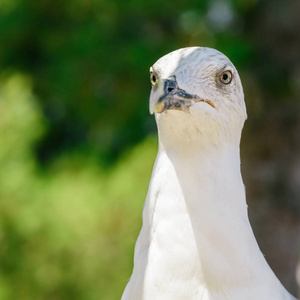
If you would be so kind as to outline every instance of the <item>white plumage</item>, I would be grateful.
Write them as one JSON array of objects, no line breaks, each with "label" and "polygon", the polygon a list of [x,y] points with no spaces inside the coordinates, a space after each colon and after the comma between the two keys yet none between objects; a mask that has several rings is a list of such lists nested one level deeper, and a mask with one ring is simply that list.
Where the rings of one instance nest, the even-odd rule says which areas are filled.
[{"label": "white plumage", "polygon": [[133,273],[121,300],[174,300],[178,299],[229,300],[273,300],[294,299],[284,288],[268,265],[257,244],[248,219],[245,192],[240,170],[239,144],[243,125],[247,117],[242,86],[236,69],[227,57],[216,50],[208,48],[192,47],[175,51],[161,58],[151,68],[151,79],[153,86],[150,98],[150,111],[155,113],[159,137],[159,148],[151,179],[143,213],[143,225],[135,249]]}]

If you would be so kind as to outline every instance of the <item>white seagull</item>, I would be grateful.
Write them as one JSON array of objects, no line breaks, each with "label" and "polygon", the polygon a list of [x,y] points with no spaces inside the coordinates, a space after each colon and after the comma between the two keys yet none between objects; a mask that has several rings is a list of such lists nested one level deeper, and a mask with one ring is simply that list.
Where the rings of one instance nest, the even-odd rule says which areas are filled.
[{"label": "white seagull", "polygon": [[259,248],[248,219],[245,191],[240,169],[240,152],[239,148],[242,128],[247,117],[242,86],[237,70],[225,55],[214,49],[202,47],[190,47],[171,52],[160,59],[150,68],[152,88],[150,99],[150,112],[154,113],[158,129],[159,147],[143,212],[143,225],[135,247],[133,274],[123,293],[122,300],[201,300],[272,300],[295,299],[282,285],[269,266]]}]

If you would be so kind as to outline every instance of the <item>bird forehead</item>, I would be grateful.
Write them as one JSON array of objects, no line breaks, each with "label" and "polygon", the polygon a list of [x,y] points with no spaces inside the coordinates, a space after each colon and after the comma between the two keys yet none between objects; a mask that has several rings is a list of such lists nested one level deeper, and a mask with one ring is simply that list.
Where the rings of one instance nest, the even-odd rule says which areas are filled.
[{"label": "bird forehead", "polygon": [[153,66],[153,70],[161,76],[159,77],[166,78],[176,75],[184,73],[187,75],[187,72],[191,74],[197,72],[212,72],[218,69],[223,68],[228,65],[230,66],[232,65],[229,59],[225,55],[218,51],[214,49],[205,47],[189,47],[174,51],[164,56],[157,61]]}]

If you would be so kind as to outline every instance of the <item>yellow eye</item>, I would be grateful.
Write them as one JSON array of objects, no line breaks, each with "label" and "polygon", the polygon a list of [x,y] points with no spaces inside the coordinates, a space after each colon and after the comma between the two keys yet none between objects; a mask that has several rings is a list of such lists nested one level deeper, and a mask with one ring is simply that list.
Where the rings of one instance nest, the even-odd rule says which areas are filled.
[{"label": "yellow eye", "polygon": [[157,82],[157,78],[158,79],[156,74],[152,71],[150,73],[150,80],[152,85],[153,85]]},{"label": "yellow eye", "polygon": [[220,75],[219,80],[224,84],[229,84],[232,80],[232,75],[231,71],[227,70],[228,71],[225,71]]}]

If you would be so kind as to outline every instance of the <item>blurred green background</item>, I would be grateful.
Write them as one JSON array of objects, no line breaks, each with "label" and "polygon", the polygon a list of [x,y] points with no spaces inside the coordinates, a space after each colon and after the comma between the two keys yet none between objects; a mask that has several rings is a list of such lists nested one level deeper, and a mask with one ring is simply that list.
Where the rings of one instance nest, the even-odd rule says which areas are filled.
[{"label": "blurred green background", "polygon": [[225,53],[238,68],[244,87],[249,117],[245,126],[242,143],[242,169],[247,190],[250,218],[261,248],[276,274],[290,291],[296,294],[295,269],[298,258],[300,242],[300,36],[300,1],[253,0],[167,1],[75,0],[71,1],[45,0],[1,0],[0,5],[0,224],[0,299],[119,299],[132,271],[134,244],[141,226],[142,209],[157,149],[157,139],[154,118],[148,114],[148,99],[150,91],[149,68],[159,57],[178,48],[197,45],[213,47]]}]

